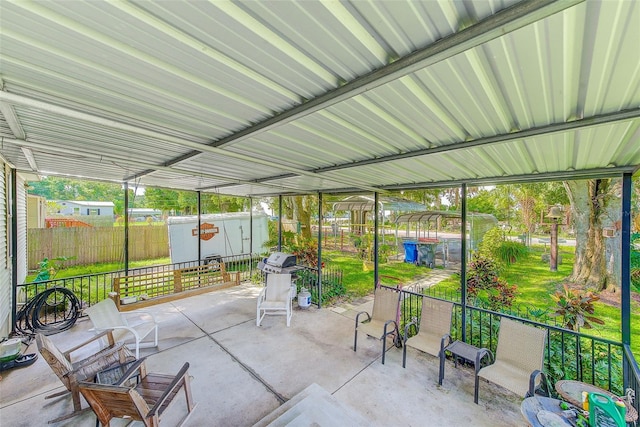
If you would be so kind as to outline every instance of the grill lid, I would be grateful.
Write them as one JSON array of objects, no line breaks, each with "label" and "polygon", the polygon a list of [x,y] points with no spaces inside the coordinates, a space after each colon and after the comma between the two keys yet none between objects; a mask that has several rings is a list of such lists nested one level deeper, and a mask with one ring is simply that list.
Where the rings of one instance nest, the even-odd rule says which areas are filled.
[{"label": "grill lid", "polygon": [[296,265],[296,256],[291,254],[280,252],[275,252],[268,257],[265,264],[275,267],[282,268],[291,267]]}]

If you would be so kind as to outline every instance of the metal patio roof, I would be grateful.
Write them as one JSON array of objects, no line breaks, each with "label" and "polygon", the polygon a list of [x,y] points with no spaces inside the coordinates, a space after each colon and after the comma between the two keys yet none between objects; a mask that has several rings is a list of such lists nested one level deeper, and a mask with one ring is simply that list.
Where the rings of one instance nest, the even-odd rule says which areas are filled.
[{"label": "metal patio roof", "polygon": [[[362,195],[358,195],[354,196],[350,196],[342,200],[332,203],[332,211],[365,211],[370,212],[375,210],[375,198],[373,197]],[[426,209],[425,205],[409,200],[408,200],[395,197],[383,196],[379,198],[378,202],[380,210],[397,212],[404,211],[420,211]]]},{"label": "metal patio roof", "polygon": [[635,171],[640,162],[640,1],[527,0],[412,1],[97,1],[4,1],[0,2],[0,154],[22,172],[72,176],[145,185],[247,196],[325,192],[377,191],[553,178],[597,177]]}]

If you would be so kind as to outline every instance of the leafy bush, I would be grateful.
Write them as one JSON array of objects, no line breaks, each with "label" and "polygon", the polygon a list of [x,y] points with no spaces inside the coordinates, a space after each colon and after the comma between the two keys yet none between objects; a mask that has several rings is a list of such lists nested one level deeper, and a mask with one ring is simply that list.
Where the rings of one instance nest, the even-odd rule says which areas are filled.
[{"label": "leafy bush", "polygon": [[563,291],[558,291],[550,297],[556,302],[556,307],[555,312],[551,315],[557,317],[562,316],[564,320],[564,326],[575,331],[579,331],[581,327],[588,329],[593,328],[592,323],[596,323],[601,325],[605,322],[593,315],[595,310],[593,303],[599,300],[599,297],[591,292],[585,292],[581,290],[571,290],[565,283]]},{"label": "leafy bush", "polygon": [[297,259],[296,260],[297,264],[304,265],[315,268],[318,266],[318,245],[316,240],[313,239],[309,240],[303,240],[298,244],[289,245],[289,249],[292,254],[296,255]]},{"label": "leafy bush", "polygon": [[54,279],[58,271],[64,268],[64,263],[69,260],[76,258],[74,257],[68,257],[60,256],[62,257],[50,258],[52,259],[45,258],[38,263],[38,273],[33,282],[37,282],[46,281]]},{"label": "leafy bush", "polygon": [[638,268],[632,268],[630,273],[631,277],[631,283],[632,285],[635,289],[635,291],[640,293],[640,267]]},{"label": "leafy bush", "polygon": [[640,243],[640,233],[633,233],[631,236],[632,249],[630,255],[630,263],[631,271],[630,271],[632,287],[638,292],[640,292],[640,251],[634,249],[633,244],[636,243]]},{"label": "leafy bush", "polygon": [[479,255],[485,258],[491,258],[496,259],[498,250],[502,243],[504,243],[503,232],[499,227],[494,227],[489,230],[483,235],[482,240],[478,246],[478,255]]},{"label": "leafy bush", "polygon": [[488,308],[492,310],[499,311],[506,307],[511,307],[516,298],[517,288],[515,285],[510,285],[504,280],[499,278],[499,270],[496,262],[492,259],[478,255],[474,255],[469,265],[466,282],[467,286],[467,298],[472,301],[476,299],[484,300]]},{"label": "leafy bush", "polygon": [[510,265],[514,263],[520,258],[528,254],[528,248],[523,244],[518,242],[510,241],[503,241],[497,249],[496,252],[496,256],[499,260],[507,265]]}]

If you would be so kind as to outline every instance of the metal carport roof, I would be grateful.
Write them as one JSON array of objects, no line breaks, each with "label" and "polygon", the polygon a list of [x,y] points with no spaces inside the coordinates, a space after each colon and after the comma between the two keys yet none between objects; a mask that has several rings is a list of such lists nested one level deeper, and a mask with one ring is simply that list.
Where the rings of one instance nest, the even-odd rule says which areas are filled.
[{"label": "metal carport roof", "polygon": [[80,177],[153,186],[252,196],[322,192],[378,191],[540,178],[595,177],[635,171],[640,160],[640,1],[527,0],[430,1],[248,1],[112,2],[6,1],[0,2],[0,153],[21,172]]},{"label": "metal carport roof", "polygon": [[[350,196],[342,200],[333,203],[332,208],[333,211],[366,211],[370,212],[375,210],[375,198],[369,196],[359,195],[357,196]],[[384,196],[379,198],[378,203],[381,211],[388,211],[403,212],[424,210],[426,207],[422,204],[409,200],[393,197]]]}]

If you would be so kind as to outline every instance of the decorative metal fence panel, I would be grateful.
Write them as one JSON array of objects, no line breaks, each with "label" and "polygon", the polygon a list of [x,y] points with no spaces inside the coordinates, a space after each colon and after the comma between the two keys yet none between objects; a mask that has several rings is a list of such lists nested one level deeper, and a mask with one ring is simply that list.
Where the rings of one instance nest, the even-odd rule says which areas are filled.
[{"label": "decorative metal fence panel", "polygon": [[[472,306],[466,306],[466,342],[479,347],[485,347],[495,352],[496,348],[500,319],[505,317],[517,320],[547,330],[547,344],[545,352],[545,372],[555,381],[562,379],[570,379],[590,383],[619,395],[623,395],[627,386],[635,390],[636,395],[640,395],[639,385],[640,379],[637,365],[630,350],[624,351],[622,343],[586,335],[556,326]],[[415,319],[419,320],[423,297],[435,298],[431,295],[427,296],[419,293],[403,290],[401,327]],[[455,305],[451,334],[453,338],[462,340],[462,305],[457,301],[453,301]],[[448,299],[441,295],[440,299]]]},{"label": "decorative metal fence panel", "polygon": [[[101,273],[35,282],[18,285],[17,294],[17,303],[22,305],[44,290],[56,287],[61,287],[71,290],[77,297],[84,308],[92,305],[108,297],[109,292],[113,291],[113,279],[125,275],[125,270],[111,272]],[[250,279],[252,269],[255,270],[255,266],[260,258],[258,255],[242,254],[220,258],[225,262],[228,271],[240,271],[242,281]],[[172,271],[178,269],[197,266],[201,263],[197,261],[186,262],[152,266],[128,269],[128,275],[141,274],[147,274]]]},{"label": "decorative metal fence panel", "polygon": [[636,411],[640,414],[640,369],[628,345],[624,345],[624,349],[623,370],[624,374],[625,394],[628,388],[634,391],[635,397],[633,404]]},{"label": "decorative metal fence panel", "polygon": [[319,307],[335,296],[343,295],[345,292],[343,281],[342,271],[331,267],[326,267],[322,268],[322,280],[318,281],[318,268],[308,267],[298,273],[297,287],[299,291],[303,287],[308,289],[311,294],[311,303]]}]

